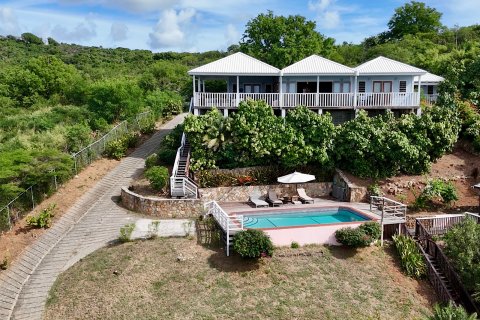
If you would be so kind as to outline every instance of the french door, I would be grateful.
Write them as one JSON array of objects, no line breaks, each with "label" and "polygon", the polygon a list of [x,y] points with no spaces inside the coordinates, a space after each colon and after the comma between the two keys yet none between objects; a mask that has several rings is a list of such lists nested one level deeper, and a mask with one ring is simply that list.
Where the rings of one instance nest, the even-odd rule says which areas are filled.
[{"label": "french door", "polygon": [[392,88],[393,86],[392,81],[373,81],[373,92],[376,93],[381,93],[383,94],[374,95],[374,104],[378,106],[389,106],[391,103],[391,95],[386,93],[390,93],[392,92]]}]

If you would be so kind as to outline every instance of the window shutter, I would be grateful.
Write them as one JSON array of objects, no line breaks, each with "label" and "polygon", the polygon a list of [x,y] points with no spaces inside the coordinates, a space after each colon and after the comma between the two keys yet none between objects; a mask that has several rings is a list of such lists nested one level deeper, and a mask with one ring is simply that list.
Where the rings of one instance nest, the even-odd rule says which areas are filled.
[{"label": "window shutter", "polygon": [[366,91],[366,85],[365,81],[360,81],[358,84],[358,92],[361,93],[365,93]]},{"label": "window shutter", "polygon": [[400,81],[399,84],[399,92],[405,93],[406,91],[407,82],[405,81]]}]

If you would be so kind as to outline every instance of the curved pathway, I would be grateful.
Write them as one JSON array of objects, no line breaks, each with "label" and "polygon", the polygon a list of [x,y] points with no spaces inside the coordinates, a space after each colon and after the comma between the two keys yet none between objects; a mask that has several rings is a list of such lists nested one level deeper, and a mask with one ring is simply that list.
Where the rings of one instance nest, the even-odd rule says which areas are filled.
[{"label": "curved pathway", "polygon": [[127,157],[121,161],[119,165],[105,176],[91,189],[80,198],[57,222],[24,251],[8,270],[0,273],[0,319],[41,319],[49,291],[59,274],[90,253],[104,246],[118,237],[120,227],[128,223],[134,222],[139,218],[121,207],[116,203],[119,198],[121,186],[129,185],[132,179],[143,170],[145,158],[156,150],[161,141],[166,134],[184,119],[185,114],[177,116],[161,127],[159,131]]}]

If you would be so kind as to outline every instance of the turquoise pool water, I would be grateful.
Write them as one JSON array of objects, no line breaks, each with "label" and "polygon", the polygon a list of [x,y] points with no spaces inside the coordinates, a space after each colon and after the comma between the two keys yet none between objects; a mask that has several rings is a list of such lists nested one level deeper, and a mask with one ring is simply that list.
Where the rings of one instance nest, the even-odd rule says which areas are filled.
[{"label": "turquoise pool water", "polygon": [[323,209],[309,210],[281,211],[264,213],[260,214],[244,214],[244,228],[273,228],[297,226],[332,224],[350,222],[359,222],[371,220],[369,218],[359,214],[354,211],[347,208],[328,208]]}]

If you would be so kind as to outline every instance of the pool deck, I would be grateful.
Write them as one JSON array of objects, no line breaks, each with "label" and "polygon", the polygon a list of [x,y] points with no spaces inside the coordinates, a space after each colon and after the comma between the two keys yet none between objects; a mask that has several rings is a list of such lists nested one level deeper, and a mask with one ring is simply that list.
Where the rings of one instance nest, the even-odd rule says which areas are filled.
[{"label": "pool deck", "polygon": [[351,207],[358,210],[366,213],[371,216],[377,217],[379,219],[381,218],[379,214],[375,212],[370,212],[370,206],[368,203],[348,202],[343,202],[330,199],[320,198],[314,198],[314,204],[291,204],[293,203],[284,204],[278,207],[255,208],[252,204],[245,202],[224,202],[218,203],[226,213],[230,215],[233,214],[240,214],[243,212],[247,212],[256,211],[254,212],[270,211],[273,209],[282,209],[286,208],[305,209],[316,208],[328,206],[340,206]]}]

